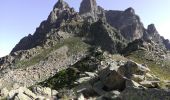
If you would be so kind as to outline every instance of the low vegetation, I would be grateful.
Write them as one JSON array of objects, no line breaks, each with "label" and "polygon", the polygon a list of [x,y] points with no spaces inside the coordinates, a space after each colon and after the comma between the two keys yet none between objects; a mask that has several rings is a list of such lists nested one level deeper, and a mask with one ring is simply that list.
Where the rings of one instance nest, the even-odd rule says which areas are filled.
[{"label": "low vegetation", "polygon": [[75,54],[79,53],[77,52],[82,52],[87,50],[89,46],[90,45],[88,45],[81,40],[80,38],[76,37],[71,37],[73,38],[69,38],[59,42],[54,45],[54,46],[47,49],[45,49],[41,50],[39,54],[32,57],[31,59],[27,60],[17,61],[14,66],[16,67],[14,68],[25,68],[36,64],[40,62],[40,61],[44,61],[48,56],[50,53],[56,50],[65,45],[66,46],[68,46],[69,50],[67,55],[69,56]]},{"label": "low vegetation", "polygon": [[53,89],[57,89],[55,90],[66,88],[70,89],[76,86],[77,85],[73,83],[82,76],[80,75],[83,74],[86,72],[95,72],[93,71],[97,70],[97,64],[100,63],[101,60],[105,59],[102,53],[100,52],[94,52],[92,51],[90,55],[83,59],[79,61],[75,64],[72,66],[70,66],[70,67],[59,72],[54,76],[42,82],[38,83],[38,85],[39,85],[52,88]]},{"label": "low vegetation", "polygon": [[40,83],[38,83],[38,85],[45,86],[47,86],[53,89],[57,89],[56,90],[64,88],[71,88],[75,86],[74,81],[79,78],[79,71],[76,71],[78,70],[72,68],[68,68],[68,69],[63,70],[59,72],[54,76]]},{"label": "low vegetation", "polygon": [[[147,51],[139,50],[137,51],[135,51],[126,56],[126,57],[131,59],[139,63],[145,64],[150,68],[151,72],[162,80],[170,80],[170,72],[169,74],[170,70],[170,66],[169,62],[162,60],[158,60],[160,61],[156,60],[156,62],[154,59],[150,60],[150,58],[146,57]],[[162,65],[163,63],[163,67]]]}]

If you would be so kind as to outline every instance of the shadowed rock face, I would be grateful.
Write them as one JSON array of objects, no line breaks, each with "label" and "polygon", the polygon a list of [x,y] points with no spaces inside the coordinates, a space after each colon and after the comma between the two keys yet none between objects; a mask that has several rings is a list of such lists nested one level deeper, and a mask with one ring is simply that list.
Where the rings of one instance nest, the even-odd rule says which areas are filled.
[{"label": "shadowed rock face", "polygon": [[88,12],[92,13],[95,13],[97,10],[97,5],[96,0],[83,0],[80,7],[80,14],[90,13]]},{"label": "shadowed rock face", "polygon": [[142,23],[140,22],[140,18],[136,15],[134,10],[133,8],[129,8],[124,11],[116,11],[112,10],[106,11],[106,18],[108,23],[112,26],[118,29],[127,40],[132,41],[136,39],[138,39],[142,37],[143,36],[143,32],[144,28]]},{"label": "shadowed rock face", "polygon": [[150,42],[150,40],[157,44],[160,48],[166,50],[166,49],[169,50],[170,49],[170,45],[169,40],[168,40],[161,36],[160,35],[156,28],[154,24],[150,24],[150,26],[149,24],[144,34],[143,39],[145,40],[149,40]]},{"label": "shadowed rock face", "polygon": [[143,29],[144,29],[143,25],[140,21],[140,19],[135,13],[134,9],[130,7],[124,11],[106,11],[102,8],[101,7],[97,7],[96,1],[94,0],[83,0],[81,4],[79,13],[85,18],[89,19],[90,17],[92,20],[93,21],[97,21],[98,19],[102,19],[107,20],[108,23],[112,26],[118,29],[127,40],[132,41],[136,39],[138,39],[142,37],[143,35]]},{"label": "shadowed rock face", "polygon": [[163,42],[160,35],[159,34],[154,24],[149,24],[151,25],[148,25],[147,31],[148,35],[150,38],[152,40],[156,43],[160,44],[164,43]]},{"label": "shadowed rock face", "polygon": [[64,10],[63,9],[69,8],[69,5],[65,2],[62,0],[58,0],[58,1],[54,6],[54,10],[56,8]]},{"label": "shadowed rock face", "polygon": [[79,11],[79,13],[84,19],[92,22],[96,21],[100,19],[106,20],[105,17],[105,13],[103,12],[105,12],[103,8],[99,6],[97,6],[96,0],[83,0],[81,3]]},{"label": "shadowed rock face", "polygon": [[36,30],[34,34],[33,35],[29,35],[20,40],[20,42],[15,46],[11,52],[11,53],[21,50],[27,50],[33,48],[37,46],[40,46],[44,44],[47,39],[47,34],[54,34],[50,31],[53,29],[56,29],[60,27],[62,23],[63,23],[68,20],[71,20],[73,18],[78,18],[78,14],[74,11],[74,9],[69,7],[67,3],[62,0],[59,0],[55,5],[53,9],[47,19],[48,20],[43,21],[40,25]]},{"label": "shadowed rock face", "polygon": [[147,32],[150,34],[154,34],[152,35],[158,34],[158,31],[156,29],[154,24],[150,24],[149,26],[148,24]]}]

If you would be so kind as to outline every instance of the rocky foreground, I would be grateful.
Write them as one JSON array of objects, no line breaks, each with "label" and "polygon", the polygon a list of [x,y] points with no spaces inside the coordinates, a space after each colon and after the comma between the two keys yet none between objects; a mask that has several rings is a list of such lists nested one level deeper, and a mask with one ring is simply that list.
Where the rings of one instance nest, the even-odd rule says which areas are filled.
[{"label": "rocky foreground", "polygon": [[[72,99],[79,100],[87,100],[85,99],[94,100],[154,100],[155,98],[159,100],[170,100],[170,90],[161,89],[161,81],[157,76],[153,75],[147,65],[139,64],[135,62],[123,57],[119,55],[112,55],[105,52],[98,51],[93,54],[87,58],[82,59],[74,65],[69,67],[63,73],[61,70],[57,76],[52,78],[44,81],[38,84],[32,86],[28,88],[26,87],[21,87],[15,83],[10,91],[6,88],[1,89],[1,98],[5,98],[15,100],[59,100],[57,99],[66,100]],[[87,67],[82,68],[84,63]],[[170,85],[167,81],[166,84]],[[64,74],[62,76],[61,72]],[[49,87],[52,85],[51,89]]]},{"label": "rocky foreground", "polygon": [[20,40],[20,42],[16,45],[8,56],[0,58],[0,99],[6,100],[170,100],[170,51],[170,41],[159,35],[154,24],[149,24],[146,30],[140,20],[139,16],[135,14],[135,10],[130,7],[124,11],[110,10],[105,10],[101,7],[97,5],[96,0],[83,0],[80,7],[80,11],[77,12],[62,0],[58,0],[50,14],[46,20],[42,22],[33,35],[29,35]]}]

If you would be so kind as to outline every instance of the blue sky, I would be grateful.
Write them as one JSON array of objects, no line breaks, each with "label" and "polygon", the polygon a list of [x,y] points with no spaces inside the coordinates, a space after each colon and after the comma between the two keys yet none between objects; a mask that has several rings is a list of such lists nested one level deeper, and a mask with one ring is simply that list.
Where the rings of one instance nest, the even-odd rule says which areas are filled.
[{"label": "blue sky", "polygon": [[[56,0],[1,0],[0,3],[1,4],[0,9],[0,57],[8,54],[11,50],[19,41],[22,38],[30,33],[33,34],[35,30],[39,25],[41,21],[45,20],[48,16],[53,7],[53,5],[58,1]],[[129,7],[133,7],[138,15],[140,16],[141,20],[145,26],[146,28],[148,24],[153,23],[154,23],[156,27],[160,34],[170,39],[170,33],[169,29],[170,19],[170,10],[169,4],[170,6],[170,0],[106,0],[97,0],[98,5],[99,5],[106,9],[117,10],[124,10]],[[69,3],[70,6],[75,8],[78,12],[78,10],[81,0],[64,0]]]}]

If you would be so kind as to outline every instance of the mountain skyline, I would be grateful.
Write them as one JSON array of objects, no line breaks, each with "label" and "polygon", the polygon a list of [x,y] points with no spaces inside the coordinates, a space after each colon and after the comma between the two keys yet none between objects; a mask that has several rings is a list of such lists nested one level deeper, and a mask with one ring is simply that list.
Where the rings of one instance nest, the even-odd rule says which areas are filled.
[{"label": "mountain skyline", "polygon": [[[37,1],[30,0],[28,1],[20,1],[22,0],[12,1],[7,0],[5,1],[0,1],[2,2],[2,6],[0,8],[0,12],[4,13],[0,18],[1,19],[0,32],[1,36],[0,41],[0,57],[7,55],[12,49],[19,41],[22,37],[26,36],[30,33],[33,34],[36,28],[42,20],[45,20],[48,15],[46,14],[49,13],[53,6],[56,2],[56,0],[44,1],[37,0]],[[170,39],[170,37],[168,33],[168,26],[170,14],[166,13],[166,9],[168,9],[168,4],[170,4],[169,0],[161,1],[162,2],[152,0],[148,1],[145,0],[136,2],[134,1],[124,1],[122,0],[118,1],[114,1],[104,2],[104,0],[97,0],[98,5],[99,5],[106,9],[119,10],[124,10],[130,6],[134,8],[136,12],[140,17],[145,27],[150,23],[154,23],[159,33],[165,37],[166,38]],[[77,12],[79,7],[78,5],[80,4],[81,0],[77,0],[73,2],[72,0],[65,0],[70,6],[75,8]],[[12,14],[12,19],[11,17]]]}]

